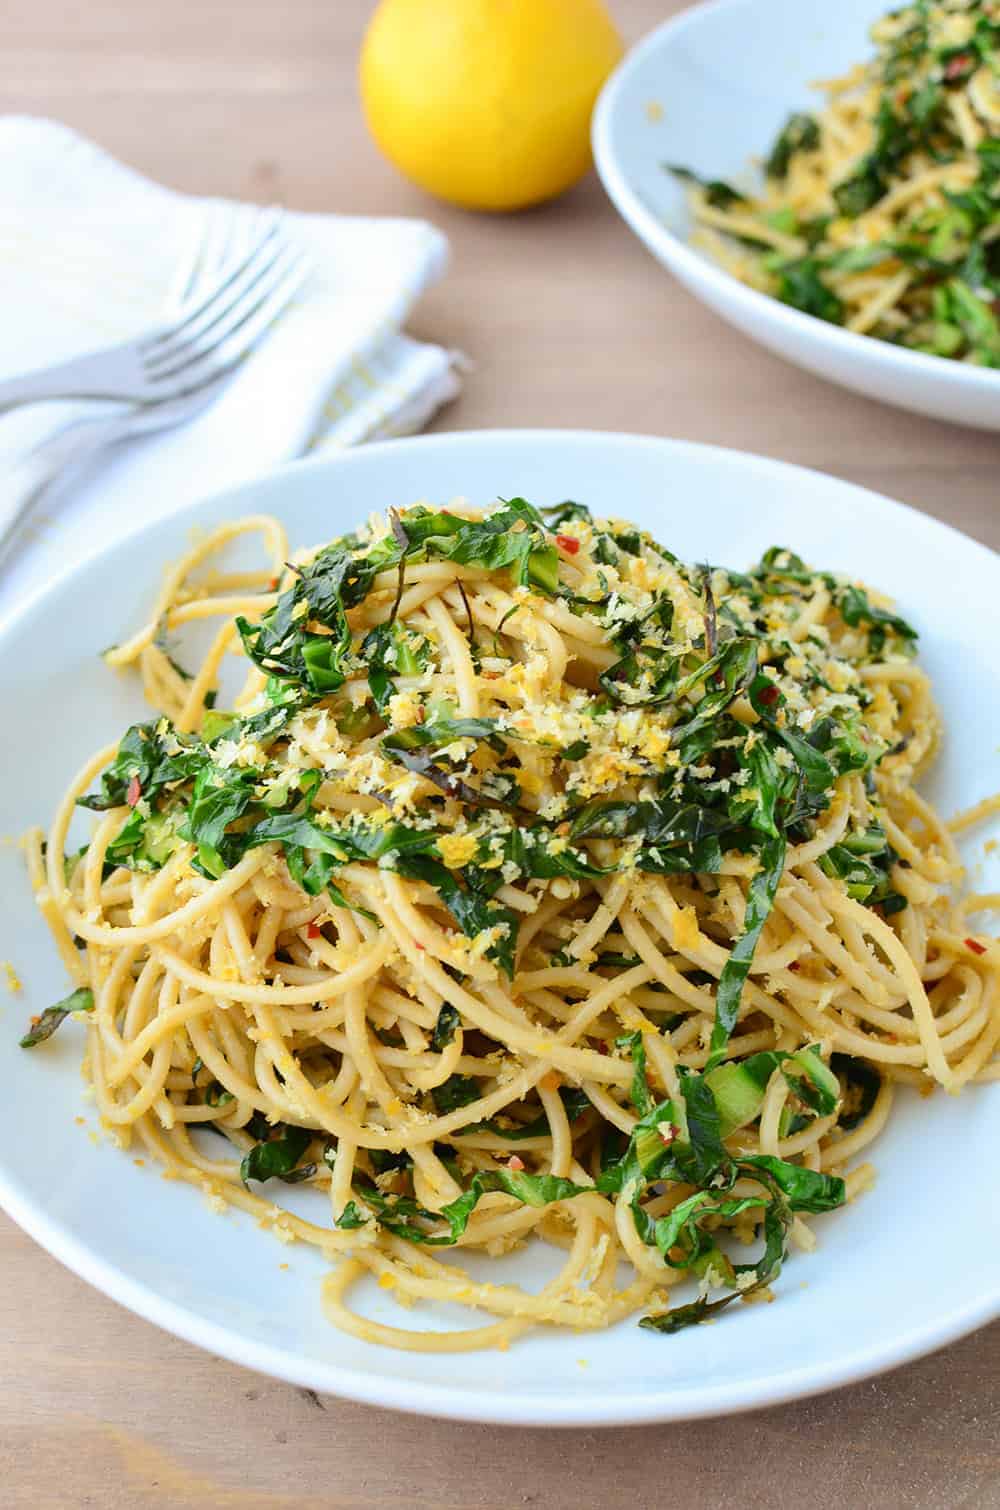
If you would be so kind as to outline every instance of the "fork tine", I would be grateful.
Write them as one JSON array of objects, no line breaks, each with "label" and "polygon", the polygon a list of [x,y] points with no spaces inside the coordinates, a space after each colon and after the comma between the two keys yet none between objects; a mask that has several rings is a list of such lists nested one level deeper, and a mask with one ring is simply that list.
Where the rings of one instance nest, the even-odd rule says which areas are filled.
[{"label": "fork tine", "polygon": [[181,319],[167,329],[162,329],[139,344],[139,349],[144,353],[154,354],[163,346],[171,343],[188,330],[217,300],[228,292],[233,284],[242,278],[249,267],[252,273],[256,260],[279,234],[281,221],[276,213],[264,212],[258,231],[246,253],[230,267],[223,266],[220,272],[225,275],[225,281],[220,284],[217,279],[213,280],[210,288],[203,294],[196,293],[193,303],[184,309]]},{"label": "fork tine", "polygon": [[186,311],[194,298],[216,288],[230,240],[231,207],[222,201],[210,199],[193,203],[189,206],[196,233],[191,239],[186,254],[181,258],[168,294],[166,304],[171,320],[171,330],[187,317]]},{"label": "fork tine", "polygon": [[256,303],[244,311],[242,319],[217,346],[217,351],[224,352],[226,362],[245,353],[256,343],[260,336],[287,307],[314,271],[314,259],[302,248],[289,248],[290,255],[285,261],[278,276],[269,281],[269,287],[260,291]]},{"label": "fork tine", "polygon": [[166,376],[183,377],[183,393],[213,381],[221,371],[228,371],[239,363],[267,328],[287,306],[313,269],[313,261],[304,251],[288,248],[288,254],[268,278],[265,286],[257,286],[251,303],[240,311],[238,321],[219,333],[217,341]]},{"label": "fork tine", "polygon": [[191,300],[185,312],[185,317],[190,319],[190,310],[195,298],[204,298],[217,287],[229,254],[228,250],[231,236],[232,207],[224,201],[213,200],[211,206],[210,229],[197,281],[191,292]]},{"label": "fork tine", "polygon": [[258,236],[262,216],[268,212],[262,211],[258,208],[239,204],[231,204],[230,208],[232,212],[227,224],[227,237],[218,269],[219,273],[229,264],[235,265],[239,260],[247,255]]},{"label": "fork tine", "polygon": [[[220,234],[216,247],[213,261],[208,270],[216,288],[227,273],[236,269],[241,261],[247,257],[255,243],[257,227],[260,217],[260,212],[248,213],[245,207],[229,202],[224,202],[225,213],[220,226]],[[248,220],[253,227],[254,236],[248,235]]]},{"label": "fork tine", "polygon": [[167,296],[166,305],[171,317],[179,315],[196,286],[200,268],[204,265],[205,246],[209,234],[204,219],[192,204],[190,218],[194,225],[195,233],[191,238],[187,253],[181,257]]},{"label": "fork tine", "polygon": [[304,259],[304,255],[290,245],[284,244],[245,288],[199,332],[197,338],[177,344],[148,364],[151,380],[163,382],[182,373],[186,367],[202,363],[236,335],[263,304],[270,300]]},{"label": "fork tine", "polygon": [[287,254],[289,246],[283,235],[271,235],[261,244],[255,257],[245,262],[238,278],[226,280],[198,319],[189,322],[167,342],[145,356],[145,363],[148,375],[154,382],[163,379],[216,344],[215,334],[222,326],[222,333],[236,321],[245,302]]}]

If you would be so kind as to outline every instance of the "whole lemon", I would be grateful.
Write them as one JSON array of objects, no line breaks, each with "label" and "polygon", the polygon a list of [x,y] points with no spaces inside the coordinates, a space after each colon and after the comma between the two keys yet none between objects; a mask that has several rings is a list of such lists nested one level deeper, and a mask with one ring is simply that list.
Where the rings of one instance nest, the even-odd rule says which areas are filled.
[{"label": "whole lemon", "polygon": [[575,183],[591,166],[589,122],[596,95],[623,52],[621,38],[600,0],[381,0],[367,31],[360,59],[361,93],[368,125],[381,150],[407,177],[436,196],[467,208],[500,211],[522,208],[554,197]]}]

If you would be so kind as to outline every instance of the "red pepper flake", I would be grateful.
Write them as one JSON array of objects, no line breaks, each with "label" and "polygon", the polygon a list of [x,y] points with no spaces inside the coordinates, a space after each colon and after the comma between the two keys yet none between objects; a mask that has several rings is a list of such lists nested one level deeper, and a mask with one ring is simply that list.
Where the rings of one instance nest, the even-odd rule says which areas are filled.
[{"label": "red pepper flake", "polygon": [[416,942],[416,949],[420,951],[425,951],[425,946],[419,942]]},{"label": "red pepper flake", "polygon": [[142,790],[138,775],[133,775],[128,784],[126,792],[126,801],[128,806],[134,809],[139,801],[142,793]]},{"label": "red pepper flake", "polygon": [[982,955],[986,953],[986,947],[977,940],[972,938],[965,938],[965,945],[974,953],[978,955]]},{"label": "red pepper flake", "polygon": [[523,1160],[518,1155],[514,1154],[508,1159],[508,1169],[514,1172],[521,1172],[526,1168]]},{"label": "red pepper flake", "polygon": [[316,922],[310,921],[307,926],[307,936],[310,938],[322,937],[322,928],[315,923]]},{"label": "red pepper flake", "polygon": [[278,586],[279,580],[279,576],[275,576],[270,579],[268,586],[270,591],[276,591]]},{"label": "red pepper flake", "polygon": [[972,53],[964,52],[955,55],[949,59],[944,68],[943,75],[945,80],[951,82],[962,78],[972,67],[974,61]]},{"label": "red pepper flake", "polygon": [[777,701],[779,694],[779,690],[777,686],[771,683],[759,693],[759,701],[766,705],[770,705]]},{"label": "red pepper flake", "polygon": [[676,1124],[665,1120],[657,1125],[657,1132],[661,1140],[664,1144],[669,1146],[677,1138],[679,1129]]},{"label": "red pepper flake", "polygon": [[580,547],[580,541],[574,537],[562,534],[556,534],[555,539],[558,547],[568,554],[573,555],[578,554]]},{"label": "red pepper flake", "polygon": [[793,972],[798,972],[801,967],[797,960],[793,960],[788,964],[788,969]]}]

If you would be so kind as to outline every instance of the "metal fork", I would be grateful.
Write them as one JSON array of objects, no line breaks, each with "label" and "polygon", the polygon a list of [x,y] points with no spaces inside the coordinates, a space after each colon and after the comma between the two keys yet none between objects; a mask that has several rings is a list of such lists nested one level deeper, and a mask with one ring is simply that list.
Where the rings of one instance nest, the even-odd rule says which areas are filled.
[{"label": "metal fork", "polygon": [[124,343],[0,383],[0,414],[24,403],[61,399],[102,399],[147,404],[171,400],[196,391],[230,371],[299,288],[310,268],[307,256],[286,237],[280,212],[263,212],[248,250],[226,268],[210,290],[193,295],[170,324]]},{"label": "metal fork", "polygon": [[[73,419],[0,474],[0,567],[4,562],[24,520],[46,494],[80,475],[101,451],[119,442],[188,421],[208,407],[227,384],[235,367],[292,298],[311,268],[301,256],[295,264],[299,275],[288,272],[261,297],[239,327],[230,330],[230,347],[215,367],[191,386],[183,385],[176,397]],[[183,311],[169,328],[177,329],[190,318],[190,308],[203,308],[208,301],[205,289],[216,290],[222,282],[233,283],[233,266],[247,267],[247,236],[254,247],[260,245],[259,230],[227,206],[211,208],[192,257],[180,270],[170,302]]]}]

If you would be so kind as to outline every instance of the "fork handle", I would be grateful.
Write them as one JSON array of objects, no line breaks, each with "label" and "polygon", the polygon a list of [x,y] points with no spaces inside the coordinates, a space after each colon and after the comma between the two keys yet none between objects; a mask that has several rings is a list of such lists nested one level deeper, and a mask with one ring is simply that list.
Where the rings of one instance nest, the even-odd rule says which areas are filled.
[{"label": "fork handle", "polygon": [[59,470],[37,453],[33,453],[18,460],[0,479],[0,567],[4,563],[19,533],[19,526],[29,515]]},{"label": "fork handle", "polygon": [[0,381],[0,415],[22,405],[37,402],[79,398],[113,398],[122,396],[103,392],[101,387],[102,379],[106,380],[108,358],[114,355],[117,347],[97,354],[87,355]]},{"label": "fork handle", "polygon": [[121,432],[121,419],[116,417],[101,421],[74,422],[45,442],[16,460],[10,468],[0,469],[0,569],[20,535],[20,528],[46,493],[57,485],[62,486],[81,471],[91,457],[118,438]]}]

